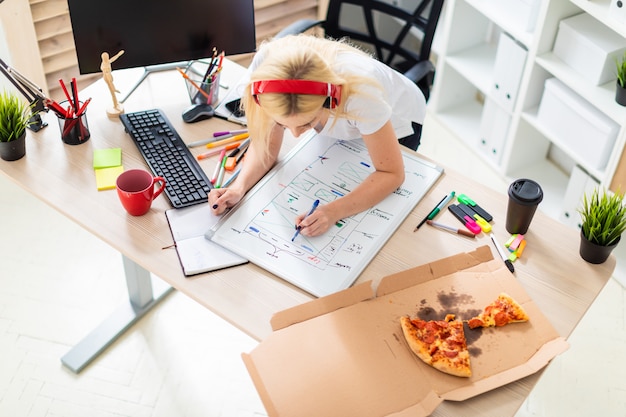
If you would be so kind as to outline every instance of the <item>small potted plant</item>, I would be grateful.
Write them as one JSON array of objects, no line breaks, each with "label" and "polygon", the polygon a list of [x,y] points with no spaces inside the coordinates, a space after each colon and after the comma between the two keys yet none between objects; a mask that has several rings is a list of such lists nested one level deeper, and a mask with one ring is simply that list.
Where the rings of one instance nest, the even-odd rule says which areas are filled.
[{"label": "small potted plant", "polygon": [[617,78],[615,99],[617,103],[623,106],[626,106],[626,51],[621,58],[616,59],[616,72]]},{"label": "small potted plant", "polygon": [[595,187],[590,196],[584,195],[582,207],[579,211],[582,218],[580,256],[589,263],[599,264],[605,262],[620,240],[622,234],[626,229],[626,207],[624,207],[624,194],[619,192],[613,193],[606,190],[601,191]]},{"label": "small potted plant", "polygon": [[29,125],[32,116],[31,111],[31,107],[19,99],[16,93],[4,90],[0,95],[0,157],[5,160],[12,161],[22,158],[25,154],[25,143],[26,129]]}]

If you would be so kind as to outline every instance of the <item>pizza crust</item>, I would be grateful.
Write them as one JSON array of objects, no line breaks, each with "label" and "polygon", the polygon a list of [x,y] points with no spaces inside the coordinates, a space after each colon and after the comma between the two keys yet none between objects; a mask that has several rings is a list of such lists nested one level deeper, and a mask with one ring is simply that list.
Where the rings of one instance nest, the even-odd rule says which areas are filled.
[{"label": "pizza crust", "polygon": [[411,322],[411,320],[405,316],[401,318],[401,324],[404,336],[410,348],[415,355],[423,361],[429,365],[432,365],[432,358],[428,352],[426,348],[419,340],[417,329]]}]

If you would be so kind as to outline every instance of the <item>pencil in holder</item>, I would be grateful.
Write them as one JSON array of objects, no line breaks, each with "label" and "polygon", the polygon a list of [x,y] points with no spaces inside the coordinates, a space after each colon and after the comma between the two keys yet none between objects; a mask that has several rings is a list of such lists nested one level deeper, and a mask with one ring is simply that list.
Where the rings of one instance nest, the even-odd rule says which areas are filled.
[{"label": "pencil in holder", "polygon": [[190,100],[192,104],[210,104],[211,106],[215,106],[219,99],[219,88],[220,72],[214,72],[207,75],[206,70],[197,65],[191,64],[193,65],[188,66],[185,72],[187,76],[185,79],[185,83]]},{"label": "pencil in holder", "polygon": [[77,145],[85,142],[90,138],[90,134],[86,112],[82,105],[85,103],[79,102],[79,109],[83,108],[82,112],[75,111],[70,104],[66,101],[59,104],[66,110],[66,115],[57,114],[57,117],[61,134],[61,138],[64,143],[71,145]]}]

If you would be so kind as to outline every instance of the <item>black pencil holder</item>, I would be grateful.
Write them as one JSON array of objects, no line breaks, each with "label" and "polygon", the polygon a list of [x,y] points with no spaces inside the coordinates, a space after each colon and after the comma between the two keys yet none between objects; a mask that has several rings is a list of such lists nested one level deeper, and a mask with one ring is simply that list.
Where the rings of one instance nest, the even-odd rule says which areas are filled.
[{"label": "black pencil holder", "polygon": [[[65,117],[57,114],[57,117],[61,134],[61,138],[63,142],[69,145],[77,145],[86,142],[90,137],[90,133],[88,125],[86,111],[84,111],[77,116],[75,111],[68,110],[69,117]],[[69,109],[69,103],[65,101],[59,104],[65,109]],[[84,103],[80,102],[78,107],[81,108]]]},{"label": "black pencil holder", "polygon": [[204,74],[200,66],[195,67],[192,63],[185,71],[186,74],[185,83],[190,100],[192,104],[210,104],[211,106],[215,106],[219,99],[219,87],[220,73],[215,74],[205,79]]}]

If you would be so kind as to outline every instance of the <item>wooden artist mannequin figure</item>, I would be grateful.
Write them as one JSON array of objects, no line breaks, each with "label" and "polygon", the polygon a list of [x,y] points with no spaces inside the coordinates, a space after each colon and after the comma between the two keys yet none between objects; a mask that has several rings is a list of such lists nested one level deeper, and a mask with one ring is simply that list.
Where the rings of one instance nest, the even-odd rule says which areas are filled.
[{"label": "wooden artist mannequin figure", "polygon": [[124,50],[120,50],[117,54],[110,58],[108,52],[103,52],[101,55],[102,60],[100,68],[105,82],[107,85],[112,97],[113,103],[113,107],[107,109],[107,116],[111,118],[117,117],[124,112],[123,107],[117,100],[116,93],[120,93],[116,89],[113,82],[112,69],[111,64],[117,60],[124,52]]}]

